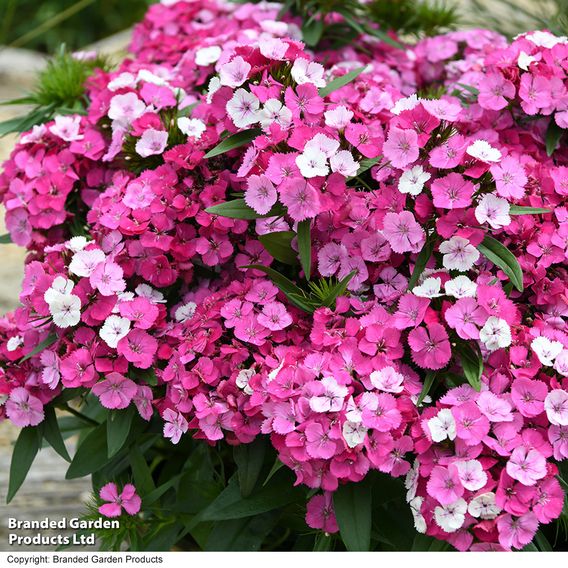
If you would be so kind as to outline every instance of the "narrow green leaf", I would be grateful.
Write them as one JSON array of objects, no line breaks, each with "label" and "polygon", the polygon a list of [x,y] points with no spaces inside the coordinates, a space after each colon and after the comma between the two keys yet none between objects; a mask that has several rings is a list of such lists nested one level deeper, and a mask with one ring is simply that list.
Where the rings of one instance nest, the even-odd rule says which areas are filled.
[{"label": "narrow green leaf", "polygon": [[551,213],[551,210],[544,208],[524,206],[511,205],[510,207],[509,214],[512,215],[538,214],[542,214]]},{"label": "narrow green leaf", "polygon": [[8,232],[8,234],[0,235],[0,244],[10,244],[13,242],[11,238],[11,236]]},{"label": "narrow green leaf", "polygon": [[340,486],[333,496],[334,508],[342,539],[348,551],[370,551],[372,515],[372,496],[369,484],[363,481],[359,483],[350,483]]},{"label": "narrow green leaf", "polygon": [[249,143],[262,133],[261,129],[256,128],[242,131],[227,137],[205,155],[204,158],[207,159],[220,155]]},{"label": "narrow green leaf", "polygon": [[330,534],[322,532],[318,532],[316,536],[314,541],[314,545],[312,551],[317,552],[326,552],[330,551],[333,543],[333,538]]},{"label": "narrow green leaf", "polygon": [[36,456],[41,446],[42,435],[41,428],[35,427],[26,427],[21,430],[12,452],[12,457],[10,471],[9,484],[6,501],[9,504],[23,483]]},{"label": "narrow green leaf", "polygon": [[437,372],[428,372],[424,380],[424,384],[421,392],[417,400],[416,406],[420,406],[430,391],[435,380],[437,376]]},{"label": "narrow green leaf", "polygon": [[206,209],[207,213],[229,218],[252,220],[256,219],[283,215],[285,211],[284,207],[278,203],[266,214],[260,215],[247,205],[244,199],[240,198],[227,202],[212,206]]},{"label": "narrow green leaf", "polygon": [[433,252],[435,244],[435,240],[432,236],[427,238],[425,243],[422,249],[418,255],[415,264],[414,269],[408,284],[408,290],[411,291],[415,287],[427,264]]},{"label": "narrow green leaf", "polygon": [[237,472],[241,494],[244,497],[251,495],[257,483],[259,475],[263,465],[266,448],[266,443],[264,438],[260,438],[249,444],[241,444],[233,448],[233,456],[237,465]]},{"label": "narrow green leaf", "polygon": [[554,118],[551,118],[545,135],[545,139],[547,155],[551,156],[557,148],[561,138],[565,131],[565,130],[557,125]]},{"label": "narrow green leaf", "polygon": [[129,434],[134,416],[134,406],[129,406],[131,407],[121,410],[112,410],[108,413],[107,424],[107,445],[108,457],[111,458],[121,450]]},{"label": "narrow green leaf", "polygon": [[107,435],[106,433],[107,423],[103,422],[102,424],[90,431],[88,435],[82,440],[74,456],[66,474],[66,479],[73,479],[89,475],[105,466],[109,462],[107,446]]},{"label": "narrow green leaf", "polygon": [[482,357],[478,349],[474,351],[474,350],[467,342],[459,342],[457,345],[457,352],[459,356],[464,374],[468,382],[476,391],[480,391],[481,387],[481,378],[484,367]]},{"label": "narrow green leaf", "polygon": [[54,408],[51,406],[44,407],[45,417],[43,424],[44,426],[44,430],[43,434],[45,439],[51,446],[62,458],[68,462],[71,462],[71,458],[68,452],[64,442]]},{"label": "narrow green leaf", "polygon": [[311,240],[311,221],[308,219],[298,223],[297,231],[298,233],[298,246],[300,259],[306,280],[310,280],[311,272],[311,264],[312,260],[311,257],[312,253]]},{"label": "narrow green leaf", "polygon": [[352,271],[345,277],[335,284],[330,290],[322,302],[324,306],[330,307],[334,307],[337,298],[344,295],[350,282],[355,275],[357,271]]},{"label": "narrow green leaf", "polygon": [[326,86],[319,89],[319,94],[322,98],[327,96],[331,93],[354,81],[365,69],[365,66],[353,70],[340,77],[338,77],[329,82]]},{"label": "narrow green leaf", "polygon": [[535,535],[535,541],[540,551],[545,552],[552,552],[553,548],[544,534],[542,530],[538,530]]},{"label": "narrow green leaf", "polygon": [[171,478],[166,482],[159,486],[154,490],[142,498],[143,508],[147,508],[154,503],[161,497],[179,481],[183,474],[183,473],[178,474]]},{"label": "narrow green leaf", "polygon": [[130,450],[129,458],[135,485],[141,497],[148,495],[156,489],[150,469],[146,459],[137,445],[133,445]]},{"label": "narrow green leaf", "polygon": [[302,36],[304,41],[309,47],[313,47],[317,45],[321,39],[323,33],[324,27],[324,23],[322,18],[311,18],[310,20],[306,21],[302,27]]},{"label": "narrow green leaf", "polygon": [[275,270],[266,266],[257,264],[246,265],[241,268],[253,268],[261,271],[268,275],[273,282],[290,300],[296,306],[305,311],[314,311],[312,310],[306,310],[306,304],[298,300],[298,298],[305,298],[305,294],[302,290],[286,277]]},{"label": "narrow green leaf", "polygon": [[354,179],[370,169],[374,166],[381,160],[382,156],[377,156],[379,157],[365,159],[361,160],[359,164],[359,168],[356,175],[347,179],[349,180]]},{"label": "narrow green leaf", "polygon": [[20,360],[20,364],[41,352],[52,345],[58,340],[58,336],[55,333],[51,334],[45,339],[36,346],[31,352],[26,355]]},{"label": "narrow green leaf", "polygon": [[293,231],[278,231],[260,236],[258,238],[261,243],[270,255],[275,259],[285,264],[294,265],[298,264],[297,256],[297,252],[292,249],[291,242],[296,235]]},{"label": "narrow green leaf", "polygon": [[264,482],[263,481],[263,486],[267,485],[270,480],[284,465],[277,457],[273,465]]},{"label": "narrow green leaf", "polygon": [[476,97],[479,95],[479,90],[476,88],[467,84],[457,83],[458,86],[467,91]]},{"label": "narrow green leaf", "polygon": [[498,241],[492,237],[486,236],[482,242],[477,247],[481,254],[502,270],[509,278],[517,290],[523,292],[523,276],[521,268],[515,256],[503,245]]}]

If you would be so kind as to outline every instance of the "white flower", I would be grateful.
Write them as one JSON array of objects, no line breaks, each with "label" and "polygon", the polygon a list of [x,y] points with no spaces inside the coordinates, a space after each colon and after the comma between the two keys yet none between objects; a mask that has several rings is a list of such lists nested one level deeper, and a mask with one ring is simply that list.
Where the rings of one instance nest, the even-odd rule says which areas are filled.
[{"label": "white flower", "polygon": [[401,193],[416,196],[422,192],[425,183],[431,178],[431,173],[425,172],[422,166],[417,165],[406,171],[400,177],[398,184],[398,188]]},{"label": "white flower", "polygon": [[544,406],[548,419],[551,424],[558,426],[568,426],[568,392],[561,389],[554,389],[547,394],[544,402]]},{"label": "white flower", "polygon": [[259,111],[260,103],[258,98],[253,94],[241,88],[236,91],[231,99],[226,103],[226,109],[233,122],[237,128],[244,128],[259,121]]},{"label": "white flower", "polygon": [[427,423],[431,438],[435,442],[441,442],[446,439],[454,440],[456,436],[456,425],[454,417],[449,409],[441,409],[437,415],[429,419]]},{"label": "white flower", "polygon": [[294,63],[291,70],[291,76],[298,85],[310,83],[319,88],[327,86],[323,77],[324,69],[322,65],[318,63],[309,61],[304,58],[297,58]]},{"label": "white flower", "polygon": [[324,112],[325,124],[330,127],[340,130],[344,129],[350,122],[354,115],[354,113],[346,107],[341,105],[333,109]]},{"label": "white flower", "polygon": [[564,349],[555,359],[553,367],[558,373],[565,377],[568,377],[568,349]]},{"label": "white flower", "polygon": [[360,444],[364,442],[367,433],[367,429],[362,423],[358,423],[346,421],[343,425],[342,430],[343,437],[345,441],[350,448],[353,448]]},{"label": "white flower", "polygon": [[69,273],[82,277],[90,277],[93,272],[98,265],[105,261],[106,257],[105,253],[99,249],[95,249],[91,250],[83,250],[74,254],[70,264],[69,265]]},{"label": "white flower", "polygon": [[16,350],[25,343],[21,336],[12,336],[8,341],[6,345],[6,348],[8,352],[12,352]]},{"label": "white flower", "polygon": [[65,295],[61,294],[49,303],[49,309],[55,325],[61,328],[71,327],[79,323],[81,314],[80,310],[81,306],[81,301],[78,296],[71,294]]},{"label": "white flower", "polygon": [[532,63],[538,61],[541,57],[535,57],[528,54],[524,51],[520,51],[517,62],[519,68],[527,72],[531,64]]},{"label": "white flower", "polygon": [[110,315],[105,321],[99,332],[99,335],[108,346],[112,348],[116,348],[120,340],[127,335],[130,330],[131,322],[126,318],[115,315]]},{"label": "white flower", "polygon": [[485,140],[480,139],[475,141],[466,149],[466,153],[474,158],[487,163],[495,163],[500,161],[502,156],[501,152],[497,149],[493,147]]},{"label": "white flower", "polygon": [[442,506],[437,506],[434,511],[435,520],[438,526],[448,533],[452,533],[461,528],[465,520],[465,515],[467,511],[467,502],[461,498],[450,504]]},{"label": "white flower", "polygon": [[480,339],[489,351],[494,351],[498,349],[507,347],[511,345],[512,338],[510,328],[506,321],[491,315],[488,319],[479,333]]},{"label": "white flower", "polygon": [[487,222],[492,228],[497,229],[507,226],[512,222],[509,214],[510,208],[508,201],[493,194],[487,194],[482,197],[475,210],[475,217],[480,224]]},{"label": "white flower", "polygon": [[481,464],[478,460],[473,459],[471,460],[461,461],[455,462],[461,483],[465,489],[472,491],[476,491],[484,487],[487,482],[487,475]]},{"label": "white flower", "polygon": [[167,145],[168,139],[168,132],[151,128],[149,128],[143,132],[141,137],[137,141],[135,147],[137,154],[145,158],[154,155],[162,154]]},{"label": "white flower", "polygon": [[113,92],[118,90],[122,88],[128,88],[126,87],[134,88],[136,85],[136,77],[132,74],[128,72],[123,72],[107,84],[107,89]]},{"label": "white flower", "polygon": [[327,159],[336,154],[339,149],[340,145],[339,141],[333,138],[327,136],[321,133],[317,133],[311,140],[307,142],[304,148],[304,152],[307,150],[318,150],[324,153]]},{"label": "white flower", "polygon": [[396,371],[393,367],[387,366],[380,370],[374,371],[370,374],[370,380],[372,385],[377,389],[385,392],[394,393],[399,393],[403,391],[404,376]]},{"label": "white flower", "polygon": [[219,58],[222,52],[221,48],[218,46],[209,46],[207,47],[203,47],[197,50],[195,54],[195,61],[196,65],[205,67],[210,65],[216,62]]},{"label": "white flower", "polygon": [[[147,69],[142,69],[138,71],[137,78],[137,82],[142,81],[160,86],[169,86],[165,78],[158,75],[152,72]],[[164,68],[160,68],[161,72],[165,74],[169,72]]]},{"label": "white flower", "polygon": [[221,85],[228,86],[234,88],[241,86],[245,82],[248,77],[248,75],[252,68],[250,64],[244,60],[241,56],[237,56],[228,63],[221,66],[219,74]]},{"label": "white flower", "polygon": [[72,142],[70,141],[80,140],[84,138],[83,134],[79,134],[81,120],[81,116],[55,116],[54,121],[56,123],[49,127],[51,133],[65,141]]},{"label": "white flower", "polygon": [[443,255],[443,266],[449,270],[453,269],[461,271],[466,271],[471,269],[480,256],[479,251],[466,238],[455,236],[439,245],[439,250]]},{"label": "white flower", "polygon": [[477,290],[477,284],[464,275],[460,275],[455,278],[446,282],[444,286],[447,295],[457,298],[475,297]]},{"label": "white flower", "polygon": [[279,39],[267,36],[268,37],[262,37],[259,41],[259,47],[261,54],[269,59],[281,61],[286,59],[286,53],[289,47],[289,44]]},{"label": "white flower", "polygon": [[300,170],[301,174],[306,178],[310,178],[320,176],[326,176],[329,172],[326,155],[320,149],[308,149],[296,157],[296,164]]},{"label": "white flower", "polygon": [[414,461],[412,466],[409,470],[405,478],[404,484],[407,491],[406,497],[407,503],[411,501],[415,498],[418,485],[419,477],[419,473],[420,463],[417,457]]},{"label": "white flower", "polygon": [[263,129],[267,129],[269,125],[275,122],[283,129],[287,129],[290,125],[292,121],[292,113],[282,102],[275,98],[271,98],[266,101],[263,108],[260,112],[260,123]]},{"label": "white flower", "polygon": [[441,278],[435,277],[429,277],[424,280],[421,285],[415,286],[412,290],[413,294],[419,297],[430,298],[434,298],[439,297],[443,294],[440,293],[441,287]]},{"label": "white flower", "polygon": [[544,336],[538,336],[532,340],[531,345],[532,350],[535,352],[542,365],[547,366],[553,366],[554,359],[563,351],[563,344],[558,341],[553,341]]},{"label": "white flower", "polygon": [[59,276],[54,279],[50,288],[48,288],[44,294],[44,300],[49,304],[57,299],[61,296],[65,296],[70,294],[74,288],[74,284],[72,281],[65,278],[61,276]]},{"label": "white flower", "polygon": [[197,306],[198,305],[194,302],[191,301],[177,308],[175,312],[175,317],[176,321],[183,323],[189,320],[194,316]]},{"label": "white flower", "polygon": [[84,249],[87,245],[89,241],[85,237],[81,236],[75,236],[65,243],[65,247],[75,253],[76,253]]},{"label": "white flower", "polygon": [[146,110],[146,105],[135,93],[131,92],[129,93],[116,95],[111,99],[108,113],[108,117],[118,122],[122,126],[127,126],[132,123],[135,119],[143,115]]},{"label": "white flower", "polygon": [[345,416],[348,422],[358,423],[362,422],[362,410],[355,402],[352,396],[347,400]]},{"label": "white flower", "polygon": [[553,48],[555,45],[559,44],[568,43],[568,38],[565,36],[557,36],[547,31],[538,30],[524,36],[535,45],[539,47],[543,47],[549,49]]},{"label": "white flower", "polygon": [[496,504],[495,493],[491,492],[487,492],[473,498],[468,507],[468,512],[472,517],[479,518],[486,520],[490,520],[496,518],[501,511],[501,510]]},{"label": "white flower", "polygon": [[408,502],[413,516],[414,522],[414,526],[417,532],[424,534],[426,531],[427,527],[424,516],[421,513],[421,507],[424,501],[423,497],[417,496]]},{"label": "white flower", "polygon": [[420,100],[416,94],[413,94],[408,97],[399,99],[391,109],[390,112],[395,115],[398,115],[402,112],[406,110],[411,110],[420,104]]},{"label": "white flower", "polygon": [[194,119],[186,117],[180,117],[177,121],[177,125],[181,132],[189,137],[199,140],[206,129],[206,126],[204,122],[198,119]]},{"label": "white flower", "polygon": [[243,390],[246,395],[252,395],[253,391],[249,384],[250,379],[256,374],[254,370],[250,369],[243,369],[239,371],[236,380],[236,385],[239,389]]},{"label": "white flower", "polygon": [[220,79],[216,76],[213,76],[208,85],[208,89],[206,98],[207,104],[211,104],[213,96],[221,87],[221,83]]},{"label": "white flower", "polygon": [[341,150],[330,158],[331,171],[334,172],[339,173],[345,177],[352,177],[357,174],[359,167],[359,163],[355,161],[350,151],[346,150]]},{"label": "white flower", "polygon": [[160,303],[166,303],[166,299],[165,299],[163,294],[157,290],[156,290],[147,284],[139,284],[135,289],[136,294],[141,297],[148,299],[151,303],[155,304]]}]

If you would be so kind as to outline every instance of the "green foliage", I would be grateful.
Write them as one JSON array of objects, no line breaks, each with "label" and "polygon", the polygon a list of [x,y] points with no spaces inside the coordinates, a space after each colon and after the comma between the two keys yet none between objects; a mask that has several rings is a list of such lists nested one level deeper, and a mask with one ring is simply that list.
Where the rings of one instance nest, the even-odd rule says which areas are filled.
[{"label": "green foliage", "polygon": [[372,20],[380,25],[381,29],[394,31],[402,35],[411,34],[417,36],[432,36],[456,27],[458,22],[457,5],[443,0],[375,0],[368,5],[369,14]]},{"label": "green foliage", "polygon": [[515,256],[501,243],[492,237],[486,236],[482,242],[477,247],[480,253],[484,255],[489,260],[503,271],[508,277],[517,290],[523,292],[523,277],[522,270]]},{"label": "green foliage", "polygon": [[372,495],[369,480],[356,483],[351,483],[340,486],[333,496],[334,506],[341,537],[348,551],[369,551],[371,542],[372,512]]}]

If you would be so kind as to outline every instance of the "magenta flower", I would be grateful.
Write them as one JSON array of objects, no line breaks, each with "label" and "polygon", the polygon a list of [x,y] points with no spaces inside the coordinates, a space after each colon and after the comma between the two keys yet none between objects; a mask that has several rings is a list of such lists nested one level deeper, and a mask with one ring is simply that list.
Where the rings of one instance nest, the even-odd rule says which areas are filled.
[{"label": "magenta flower", "polygon": [[102,500],[107,502],[99,507],[99,512],[106,517],[112,518],[121,516],[123,508],[128,515],[135,515],[140,511],[141,505],[141,499],[136,492],[135,486],[131,484],[125,484],[122,491],[119,495],[117,485],[113,481],[103,486],[99,492],[99,496]]},{"label": "magenta flower", "polygon": [[314,458],[328,459],[335,455],[337,448],[336,442],[330,437],[329,424],[327,427],[318,422],[311,422],[305,427],[306,443],[306,449],[309,455]]},{"label": "magenta flower", "polygon": [[333,505],[332,492],[325,492],[314,496],[308,501],[305,520],[308,526],[315,529],[320,529],[328,533],[335,533],[339,530],[336,519]]},{"label": "magenta flower", "polygon": [[519,378],[514,381],[511,387],[511,398],[516,407],[523,416],[531,418],[537,416],[544,411],[544,401],[548,393],[548,390],[544,382],[522,378]]},{"label": "magenta flower", "polygon": [[292,324],[292,318],[282,303],[278,302],[272,302],[263,306],[262,313],[258,315],[257,319],[259,323],[272,331],[278,331],[284,329]]},{"label": "magenta flower", "polygon": [[320,211],[321,206],[319,193],[308,181],[300,178],[286,179],[279,187],[280,195],[280,200],[286,207],[291,218],[298,222],[306,219],[315,217]]},{"label": "magenta flower", "polygon": [[24,387],[16,387],[11,391],[8,399],[5,404],[6,414],[11,421],[18,427],[36,426],[43,421],[44,417],[43,405],[40,399],[32,395]]},{"label": "magenta flower", "polygon": [[441,505],[448,505],[456,501],[464,494],[464,488],[460,480],[457,468],[453,465],[448,468],[440,466],[435,466],[432,471],[427,486],[428,493],[438,501]]},{"label": "magenta flower", "polygon": [[435,370],[443,368],[449,362],[451,355],[451,349],[447,333],[442,325],[434,323],[426,327],[421,327],[414,329],[409,333],[408,342],[412,350],[412,358],[414,362],[422,368]]},{"label": "magenta flower", "polygon": [[479,444],[489,432],[490,424],[487,418],[480,411],[476,404],[472,402],[469,402],[452,408],[451,410],[455,420],[457,437],[464,441],[468,445],[472,445]]},{"label": "magenta flower", "polygon": [[114,372],[107,375],[106,379],[95,384],[92,388],[92,392],[98,397],[102,406],[109,409],[122,409],[127,408],[137,393],[138,389],[137,385],[131,380],[118,373]]},{"label": "magenta flower", "polygon": [[451,173],[434,181],[431,183],[431,190],[433,198],[433,202],[436,207],[447,209],[452,209],[468,207],[471,204],[474,187],[473,183],[457,173]]},{"label": "magenta flower", "polygon": [[393,251],[398,253],[411,252],[419,252],[424,244],[425,238],[425,234],[423,229],[416,221],[413,214],[409,211],[403,211],[400,213],[387,213],[383,220],[383,235],[388,241]]},{"label": "magenta flower", "polygon": [[122,355],[136,367],[142,369],[147,369],[153,364],[158,345],[157,340],[142,329],[136,328],[130,331],[127,336],[122,338],[118,343],[117,348],[118,353]]}]

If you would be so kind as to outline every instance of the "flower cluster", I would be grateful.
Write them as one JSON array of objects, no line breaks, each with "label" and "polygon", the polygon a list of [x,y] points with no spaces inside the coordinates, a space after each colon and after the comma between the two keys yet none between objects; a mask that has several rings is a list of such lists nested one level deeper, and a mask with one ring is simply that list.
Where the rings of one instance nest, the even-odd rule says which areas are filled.
[{"label": "flower cluster", "polygon": [[[156,4],[134,33],[133,58],[111,73],[98,72],[89,80],[87,115],[59,117],[24,134],[0,177],[0,190],[12,239],[30,250],[19,308],[0,321],[0,416],[23,428],[42,423],[45,407],[66,389],[84,389],[111,411],[134,406],[145,421],[160,416],[164,437],[177,444],[184,435],[238,446],[267,435],[282,462],[296,473],[296,482],[321,491],[308,502],[306,521],[312,527],[336,533],[332,494],[342,483],[362,481],[371,469],[404,479],[416,529],[466,550],[524,548],[540,526],[560,516],[564,500],[556,463],[568,457],[568,271],[568,152],[551,144],[547,130],[567,127],[568,41],[543,31],[523,35],[510,44],[492,32],[470,31],[429,38],[404,51],[363,36],[358,45],[311,54],[300,40],[297,21],[277,21],[278,4],[233,4],[204,0]],[[104,487],[105,514],[137,513],[141,505],[131,485]]]}]

